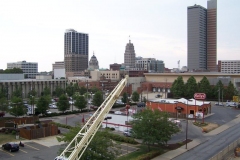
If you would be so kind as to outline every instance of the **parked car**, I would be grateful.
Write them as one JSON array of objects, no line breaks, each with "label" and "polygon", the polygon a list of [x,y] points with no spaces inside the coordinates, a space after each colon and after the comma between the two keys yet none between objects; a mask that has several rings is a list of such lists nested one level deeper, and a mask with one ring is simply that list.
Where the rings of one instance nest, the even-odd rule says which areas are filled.
[{"label": "parked car", "polygon": [[219,102],[220,103],[216,102],[215,105],[218,106],[224,106],[223,103]]},{"label": "parked car", "polygon": [[51,114],[52,112],[48,110],[46,110],[47,115],[48,114]]},{"label": "parked car", "polygon": [[18,151],[19,149],[19,144],[13,142],[9,142],[7,143],[2,145],[2,148],[5,150],[7,150],[11,152],[14,151]]},{"label": "parked car", "polygon": [[137,102],[137,107],[145,107],[145,103],[143,102],[139,102],[138,104]]},{"label": "parked car", "polygon": [[53,109],[57,109],[57,106],[54,104],[49,104],[49,108]]},{"label": "parked car", "polygon": [[226,102],[226,106],[229,107],[236,107],[237,105],[237,103],[235,102]]},{"label": "parked car", "polygon": [[158,94],[154,97],[157,98],[163,97],[159,94]]},{"label": "parked car", "polygon": [[128,136],[126,137],[131,137],[132,135],[132,130],[130,129],[126,130],[124,130],[123,135]]},{"label": "parked car", "polygon": [[115,111],[114,113],[118,115],[121,115],[123,113],[120,111]]}]

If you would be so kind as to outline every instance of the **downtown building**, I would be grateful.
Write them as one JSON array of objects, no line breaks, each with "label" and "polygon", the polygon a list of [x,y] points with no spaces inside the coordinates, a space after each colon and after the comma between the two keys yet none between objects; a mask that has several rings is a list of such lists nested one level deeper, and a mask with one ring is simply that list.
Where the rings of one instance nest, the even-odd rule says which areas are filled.
[{"label": "downtown building", "polygon": [[124,65],[126,70],[128,70],[135,67],[135,56],[136,56],[133,43],[131,43],[130,39],[128,44],[127,42],[127,44],[125,49],[124,58]]},{"label": "downtown building", "polygon": [[7,63],[7,69],[19,68],[22,69],[23,73],[24,73],[24,77],[28,79],[35,79],[38,74],[38,63],[36,62],[31,62],[21,61],[17,61],[19,62],[15,62]]},{"label": "downtown building", "polygon": [[84,33],[80,33],[72,29],[67,29],[64,36],[64,61],[66,73],[66,77],[80,76],[84,70],[86,70],[88,67],[88,62],[89,38],[88,34]]},{"label": "downtown building", "polygon": [[217,67],[217,0],[208,0],[207,5],[207,9],[199,5],[189,6],[187,9],[187,49],[188,47],[187,56],[187,66],[190,72],[191,71],[207,71],[214,72],[218,70]]}]

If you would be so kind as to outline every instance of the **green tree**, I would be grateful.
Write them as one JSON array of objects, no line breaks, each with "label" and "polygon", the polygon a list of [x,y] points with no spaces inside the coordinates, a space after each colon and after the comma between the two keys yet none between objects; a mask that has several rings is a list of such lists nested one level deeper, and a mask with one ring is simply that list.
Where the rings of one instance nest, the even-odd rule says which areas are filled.
[{"label": "green tree", "polygon": [[190,78],[189,76],[189,80],[188,78],[186,85],[185,83],[185,97],[188,98],[193,98],[194,97],[194,93],[198,92],[197,91],[197,84],[196,80],[192,75]]},{"label": "green tree", "polygon": [[[118,149],[119,151],[117,144],[112,141],[109,137],[111,137],[107,135],[109,134],[107,130],[102,130],[104,131],[98,131],[95,135],[85,151],[84,152],[81,158],[81,159],[88,160],[86,159],[97,160],[111,160],[116,159],[119,154]],[[73,138],[77,135],[81,128],[79,127],[81,126],[77,126],[70,129],[69,132],[65,133],[60,137],[57,137],[58,141],[69,142],[71,142]],[[59,151],[62,152],[62,149]]]},{"label": "green tree", "polygon": [[9,113],[14,116],[18,117],[19,116],[24,116],[22,115],[26,114],[27,111],[23,104],[22,99],[18,97],[13,97],[11,100],[11,107],[13,107],[9,109]]},{"label": "green tree", "polygon": [[17,86],[16,86],[14,91],[13,92],[12,96],[15,97],[23,98],[22,97],[22,88]]},{"label": "green tree", "polygon": [[139,95],[136,91],[134,92],[133,93],[131,98],[134,102],[138,102],[139,100]]},{"label": "green tree", "polygon": [[76,97],[76,102],[74,104],[77,108],[81,110],[86,107],[87,103],[86,98],[85,100],[84,96],[81,95]]},{"label": "green tree", "polygon": [[36,107],[36,114],[37,112],[40,113],[45,114],[47,109],[49,108],[49,99],[45,96],[41,96],[38,100],[36,105],[37,109]]},{"label": "green tree", "polygon": [[3,74],[4,73],[23,73],[22,69],[18,68],[13,67],[15,68],[11,69],[8,69],[4,70]]},{"label": "green tree", "polygon": [[96,87],[95,86],[90,89],[90,90],[93,94],[99,91],[101,91]]},{"label": "green tree", "polygon": [[128,101],[128,97],[126,92],[124,92],[122,96],[122,99],[121,99],[123,103],[127,103]]},{"label": "green tree", "polygon": [[198,84],[198,91],[201,93],[205,93],[208,98],[212,97],[212,93],[210,92],[212,92],[212,88],[210,84],[208,79],[204,76]]},{"label": "green tree", "polygon": [[8,102],[6,96],[5,90],[2,88],[2,90],[0,90],[0,111],[7,111],[8,109]]},{"label": "green tree", "polygon": [[63,93],[64,95],[64,91],[61,87],[57,86],[55,90],[55,93],[57,97],[60,97]]},{"label": "green tree", "polygon": [[232,97],[238,95],[238,93],[236,89],[231,81],[230,80],[227,88],[225,91],[226,93],[225,92],[226,97],[225,95],[226,99],[230,100],[234,98]]},{"label": "green tree", "polygon": [[59,97],[59,101],[57,103],[58,110],[63,112],[70,108],[70,106],[67,96],[64,94],[63,94]]},{"label": "green tree", "polygon": [[224,91],[225,94],[224,87],[224,86],[221,80],[219,80],[215,86],[214,86],[212,91],[214,92],[212,92],[213,98],[218,99],[219,97],[220,94],[221,96],[221,91]]},{"label": "green tree", "polygon": [[167,112],[162,112],[158,110],[145,109],[144,111],[134,114],[133,117],[132,126],[133,136],[142,138],[142,143],[147,145],[148,147],[148,151],[150,151],[150,145],[157,144],[167,144],[167,143],[171,138],[171,136],[179,131],[178,127],[175,124],[168,120],[169,117]]},{"label": "green tree", "polygon": [[170,89],[172,93],[175,98],[180,98],[184,96],[184,90],[185,92],[184,86],[185,88],[184,82],[182,76],[179,76],[173,83],[171,89]]},{"label": "green tree", "polygon": [[99,91],[95,93],[93,97],[92,103],[94,104],[92,105],[99,106],[103,103],[103,97],[102,92]]},{"label": "green tree", "polygon": [[51,89],[49,87],[45,87],[43,91],[43,94],[44,96],[51,95]]},{"label": "green tree", "polygon": [[82,86],[83,87],[80,87],[79,91],[81,95],[83,95],[87,92],[87,88]]},{"label": "green tree", "polygon": [[66,94],[67,92],[68,96],[72,97],[74,95],[75,89],[75,88],[72,84],[72,82],[69,86],[68,84],[66,88]]},{"label": "green tree", "polygon": [[32,91],[29,91],[28,96],[30,99],[32,96],[36,96],[37,94],[38,93],[34,90],[30,90]]}]

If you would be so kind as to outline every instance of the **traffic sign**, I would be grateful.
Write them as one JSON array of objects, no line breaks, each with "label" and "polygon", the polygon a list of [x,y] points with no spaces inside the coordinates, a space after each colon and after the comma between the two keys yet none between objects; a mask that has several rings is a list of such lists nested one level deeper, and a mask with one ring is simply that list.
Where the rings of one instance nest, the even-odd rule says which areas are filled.
[{"label": "traffic sign", "polygon": [[206,98],[206,94],[204,93],[195,93],[194,96],[194,98],[200,100],[204,100]]}]

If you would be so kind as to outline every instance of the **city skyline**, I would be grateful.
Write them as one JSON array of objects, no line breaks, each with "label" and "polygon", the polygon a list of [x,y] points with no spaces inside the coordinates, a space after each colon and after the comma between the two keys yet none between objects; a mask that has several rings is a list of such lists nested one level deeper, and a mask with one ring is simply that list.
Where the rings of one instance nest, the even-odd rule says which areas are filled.
[{"label": "city skyline", "polygon": [[[89,33],[89,61],[93,51],[98,59],[100,68],[109,68],[110,64],[124,62],[125,45],[129,42],[129,34],[132,43],[134,44],[136,56],[140,56],[146,58],[154,58],[164,61],[166,68],[177,68],[180,59],[180,66],[187,66],[187,7],[196,4],[207,8],[207,0],[186,0],[181,2],[176,0],[162,1],[151,1],[151,4],[144,1],[105,1],[105,3],[97,1],[54,1],[32,1],[24,0],[20,1],[0,1],[0,19],[1,23],[0,30],[0,69],[6,69],[9,62],[14,62],[26,60],[28,62],[38,62],[39,67],[39,71],[51,71],[54,61],[64,61],[64,45],[63,36],[66,29],[72,28],[79,32]],[[217,60],[232,60],[237,59],[240,51],[240,34],[238,30],[240,22],[236,20],[240,18],[240,10],[239,12],[240,1],[236,0],[231,0],[227,1],[218,1],[217,20]]]}]

